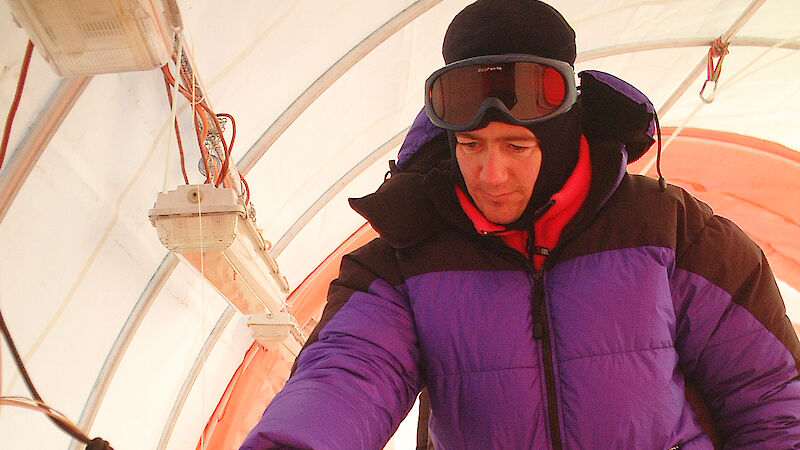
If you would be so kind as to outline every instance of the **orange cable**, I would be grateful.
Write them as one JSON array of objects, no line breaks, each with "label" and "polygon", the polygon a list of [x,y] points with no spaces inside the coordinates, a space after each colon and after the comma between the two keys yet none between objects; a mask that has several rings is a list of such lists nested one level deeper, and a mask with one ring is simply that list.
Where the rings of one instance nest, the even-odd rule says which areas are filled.
[{"label": "orange cable", "polygon": [[[232,149],[232,143],[228,144],[223,134],[221,124],[218,118],[224,114],[216,114],[212,116],[215,124],[217,128],[218,134],[223,147],[224,159],[218,178],[215,184],[218,187],[225,178],[228,170],[230,157]],[[232,117],[228,114],[223,115],[229,117],[232,119],[232,141],[235,137],[235,122],[233,122]]]}]

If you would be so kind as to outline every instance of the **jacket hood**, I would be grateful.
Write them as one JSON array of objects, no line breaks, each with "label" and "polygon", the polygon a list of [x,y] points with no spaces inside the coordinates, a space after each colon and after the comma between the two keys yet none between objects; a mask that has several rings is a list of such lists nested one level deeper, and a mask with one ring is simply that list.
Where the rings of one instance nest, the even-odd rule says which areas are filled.
[{"label": "jacket hood", "polygon": [[[370,222],[374,229],[395,248],[408,247],[431,236],[449,224],[465,230],[472,230],[471,223],[459,206],[453,187],[453,164],[447,133],[430,122],[423,109],[417,116],[401,147],[396,164],[390,163],[391,175],[375,193],[356,199],[350,199],[351,207]],[[655,108],[647,97],[628,83],[607,73],[596,71],[584,71],[579,74],[581,82],[580,93],[576,107],[581,109],[581,128],[590,145],[593,177],[589,194],[573,222],[581,223],[590,218],[610,197],[626,172],[626,165],[640,158],[653,145],[656,128]]]}]

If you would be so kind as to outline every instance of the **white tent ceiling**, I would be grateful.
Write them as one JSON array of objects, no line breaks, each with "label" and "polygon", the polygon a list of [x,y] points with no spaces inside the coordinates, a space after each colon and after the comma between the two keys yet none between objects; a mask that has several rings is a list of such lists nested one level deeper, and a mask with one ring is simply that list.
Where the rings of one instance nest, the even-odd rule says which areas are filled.
[{"label": "white tent ceiling", "polygon": [[[192,269],[167,255],[146,215],[159,190],[182,184],[162,75],[158,70],[96,76],[86,80],[58,78],[38,54],[34,55],[0,180],[0,307],[39,393],[52,406],[112,442],[116,449],[155,448],[169,434],[167,448],[193,448],[232,374],[252,340],[240,314],[224,315],[228,303]],[[346,197],[367,194],[380,184],[406,130],[421,107],[424,78],[441,65],[440,46],[447,23],[469,1],[351,0],[243,0],[227,3],[204,0],[181,0],[185,43],[213,109],[236,116],[238,132],[233,155],[247,175],[259,223],[292,287],[296,286],[332,251],[364,221],[347,207]],[[551,2],[577,30],[579,59],[575,69],[601,69],[637,85],[659,109],[662,126],[687,126],[745,134],[800,150],[800,11],[795,0],[560,0]],[[3,406],[0,410],[0,447],[12,449],[67,448],[70,439],[38,413]],[[0,63],[0,110],[8,111],[28,36],[14,24],[6,2],[0,2]],[[706,104],[699,100],[709,42],[722,35],[734,35],[714,103]],[[63,119],[14,196],[9,194],[14,168],[34,145],[23,137],[39,137],[48,115]],[[28,395],[4,345],[2,352],[2,395]],[[196,145],[186,144],[191,181],[198,182]],[[220,338],[203,347],[221,315]],[[75,93],[74,107],[58,101],[61,93]],[[183,387],[187,395],[185,407],[174,407]],[[783,283],[788,301],[797,294]],[[183,120],[188,122],[185,102],[180,104]],[[790,312],[798,321],[800,314],[792,302]],[[165,181],[166,158],[173,160]]]}]

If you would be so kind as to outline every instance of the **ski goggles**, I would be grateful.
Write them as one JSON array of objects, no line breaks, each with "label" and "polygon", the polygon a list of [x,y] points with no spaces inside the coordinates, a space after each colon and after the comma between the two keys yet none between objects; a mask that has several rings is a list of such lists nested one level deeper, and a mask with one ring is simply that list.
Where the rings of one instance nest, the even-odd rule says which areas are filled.
[{"label": "ski goggles", "polygon": [[577,93],[572,66],[563,61],[520,54],[498,55],[474,57],[449,64],[433,73],[425,82],[425,110],[432,123],[438,127],[453,131],[464,131],[479,128],[487,110],[494,109],[501,113],[508,122],[518,125],[527,126],[546,120],[569,110],[576,101]]}]

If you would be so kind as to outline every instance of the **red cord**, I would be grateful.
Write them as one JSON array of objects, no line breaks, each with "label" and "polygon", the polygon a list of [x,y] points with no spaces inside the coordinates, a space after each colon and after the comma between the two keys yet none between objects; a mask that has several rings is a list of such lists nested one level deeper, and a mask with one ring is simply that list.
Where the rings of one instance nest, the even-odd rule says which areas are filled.
[{"label": "red cord", "polygon": [[3,162],[5,157],[10,136],[11,127],[18,108],[27,75],[27,73],[32,56],[34,45],[29,39],[20,72],[17,85],[15,96],[12,102],[10,110],[5,123],[5,127],[1,145],[0,146],[0,168],[2,168]]},{"label": "red cord", "polygon": [[[711,103],[716,90],[716,86],[721,73],[722,65],[724,58],[729,52],[729,43],[722,40],[722,37],[719,37],[714,40],[709,49],[707,59],[707,78],[702,86],[699,94],[702,100],[706,103]],[[704,93],[709,82],[713,82],[714,84],[713,92],[710,98],[705,98]],[[719,58],[715,65],[714,58]]]},{"label": "red cord", "polygon": [[[717,81],[721,73],[721,66],[725,56],[729,53],[727,42],[723,42],[721,37],[717,37],[709,48],[707,64],[707,79],[710,81]],[[719,58],[718,62],[714,65],[714,58]]]}]

